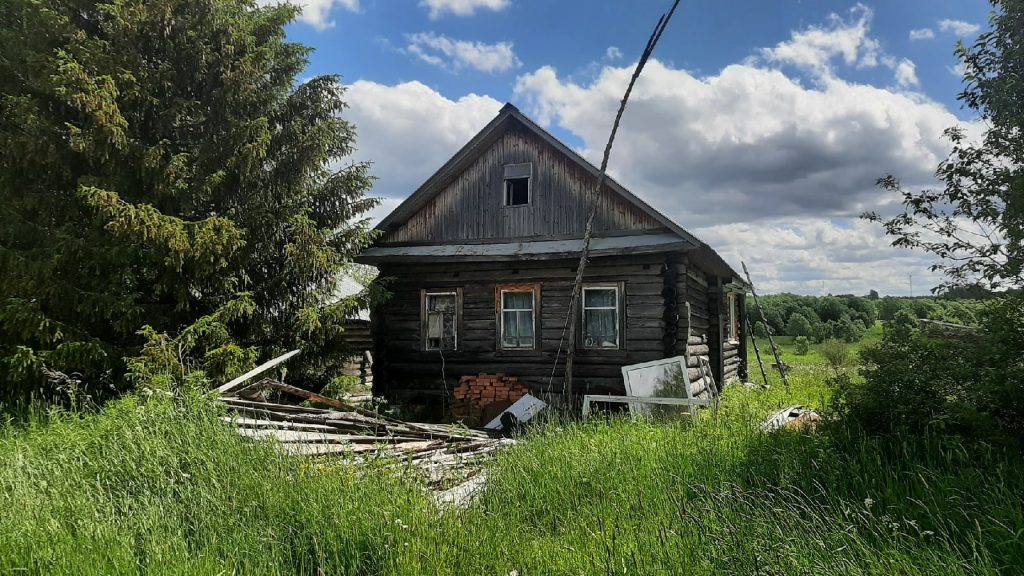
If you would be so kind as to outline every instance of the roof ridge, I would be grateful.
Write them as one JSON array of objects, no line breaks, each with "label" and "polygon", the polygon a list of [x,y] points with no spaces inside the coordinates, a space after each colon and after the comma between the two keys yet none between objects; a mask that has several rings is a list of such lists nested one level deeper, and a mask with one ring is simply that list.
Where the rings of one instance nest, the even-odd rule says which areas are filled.
[{"label": "roof ridge", "polygon": [[[441,185],[451,171],[475,152],[480,152],[476,149],[508,119],[514,119],[546,141],[557,150],[592,174],[598,174],[600,169],[581,155],[531,119],[510,102],[506,102],[493,119],[489,122],[419,187],[377,225],[377,229],[386,230],[400,222],[396,220],[410,216],[443,189]],[[606,176],[606,186],[626,201],[653,218],[668,229],[696,248],[710,251],[714,257],[732,271],[716,252],[673,220],[662,213],[634,194],[610,176]]]}]

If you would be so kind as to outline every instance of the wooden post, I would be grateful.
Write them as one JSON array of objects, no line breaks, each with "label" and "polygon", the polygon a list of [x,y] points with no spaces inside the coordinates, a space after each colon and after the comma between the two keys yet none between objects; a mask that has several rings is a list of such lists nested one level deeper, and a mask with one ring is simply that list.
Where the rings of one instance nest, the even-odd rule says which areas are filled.
[{"label": "wooden post", "polygon": [[766,328],[767,337],[782,379],[787,390],[789,389],[789,384],[785,369],[785,366],[780,357],[776,346],[772,337],[772,331],[766,320],[763,309],[761,308],[748,270],[744,262],[740,261],[749,285],[751,293],[754,299],[755,304],[758,308],[759,314]]},{"label": "wooden post", "polygon": [[762,375],[765,387],[769,386],[768,378],[758,348],[755,335],[749,320],[745,314],[744,320],[747,327],[747,331],[750,335],[751,340],[755,351],[755,355]]},{"label": "wooden post", "polygon": [[[573,366],[577,337],[578,303],[581,296],[582,282],[588,258],[589,245],[592,237],[594,221],[598,204],[595,199],[601,193],[606,177],[606,172],[612,146],[627,102],[635,83],[678,5],[680,0],[675,0],[670,10],[660,17],[643,51],[621,101],[613,123],[610,135],[605,147],[602,161],[596,184],[588,196],[592,206],[586,223],[578,268],[569,304],[568,317],[568,346],[566,354],[565,375],[563,386],[563,398],[567,406],[574,406],[573,385]],[[556,352],[555,365],[559,358]]]}]

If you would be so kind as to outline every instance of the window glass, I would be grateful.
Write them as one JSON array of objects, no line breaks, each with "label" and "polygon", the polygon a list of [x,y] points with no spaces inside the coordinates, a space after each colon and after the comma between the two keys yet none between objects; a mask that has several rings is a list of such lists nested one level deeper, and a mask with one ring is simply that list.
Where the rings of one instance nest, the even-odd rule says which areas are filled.
[{"label": "window glass", "polygon": [[521,291],[501,291],[501,348],[509,349],[534,348],[535,343],[534,326],[534,293]]},{"label": "window glass", "polygon": [[618,348],[619,344],[618,291],[616,287],[589,288],[585,287],[583,291],[583,344],[585,348]]},{"label": "window glass", "polygon": [[426,331],[425,348],[429,350],[455,350],[457,341],[457,293],[427,293],[425,302],[426,314]]}]

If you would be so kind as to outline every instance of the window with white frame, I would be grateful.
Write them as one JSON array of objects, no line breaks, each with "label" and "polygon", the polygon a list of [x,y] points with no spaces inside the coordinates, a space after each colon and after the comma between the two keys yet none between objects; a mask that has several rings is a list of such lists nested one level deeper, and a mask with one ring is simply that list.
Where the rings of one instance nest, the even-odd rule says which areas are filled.
[{"label": "window with white frame", "polygon": [[499,338],[500,348],[506,350],[534,349],[536,345],[536,287],[532,286],[520,287],[499,287],[500,323],[500,333]]},{"label": "window with white frame", "polygon": [[504,166],[504,178],[503,180],[504,206],[524,206],[530,204],[532,192],[531,187],[532,167],[532,163],[522,163],[520,164],[510,164]]},{"label": "window with white frame", "polygon": [[425,350],[456,350],[458,345],[458,327],[459,293],[457,289],[448,291],[423,291],[423,345]]},{"label": "window with white frame", "polygon": [[584,286],[582,292],[583,299],[582,314],[582,343],[584,348],[593,349],[617,349],[620,345],[620,319],[619,286]]}]

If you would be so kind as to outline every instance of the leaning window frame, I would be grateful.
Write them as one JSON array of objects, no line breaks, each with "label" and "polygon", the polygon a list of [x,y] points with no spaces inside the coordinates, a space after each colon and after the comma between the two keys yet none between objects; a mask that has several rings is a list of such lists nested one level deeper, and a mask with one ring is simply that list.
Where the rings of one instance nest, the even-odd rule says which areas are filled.
[{"label": "leaning window frame", "polygon": [[[541,350],[541,284],[536,283],[528,284],[500,284],[495,286],[495,309],[496,323],[495,340],[496,350],[501,354],[533,353]],[[504,293],[531,293],[532,297],[533,347],[506,347],[504,343]]]},{"label": "leaning window frame", "polygon": [[[442,287],[436,288],[421,289],[420,306],[420,336],[421,350],[429,352],[449,352],[462,350],[463,316],[463,287]],[[429,347],[427,302],[429,296],[450,296],[455,295],[455,318],[454,327],[455,331],[454,348],[446,349],[439,347]]]},{"label": "leaning window frame", "polygon": [[[532,162],[506,164],[503,168],[503,175],[501,192],[502,196],[502,208],[518,208],[532,205],[533,201],[533,167]],[[527,178],[527,201],[523,204],[510,204],[508,195],[507,182],[510,180],[520,179]]]},{"label": "leaning window frame", "polygon": [[[624,346],[624,314],[625,304],[624,299],[625,289],[624,282],[616,283],[589,283],[583,284],[580,294],[580,316],[579,345],[582,349],[600,351],[622,350]],[[585,311],[587,310],[585,294],[588,289],[601,290],[615,289],[615,301],[616,343],[615,347],[587,346],[585,338],[586,332],[586,316]],[[594,309],[608,309],[606,306]]]}]

